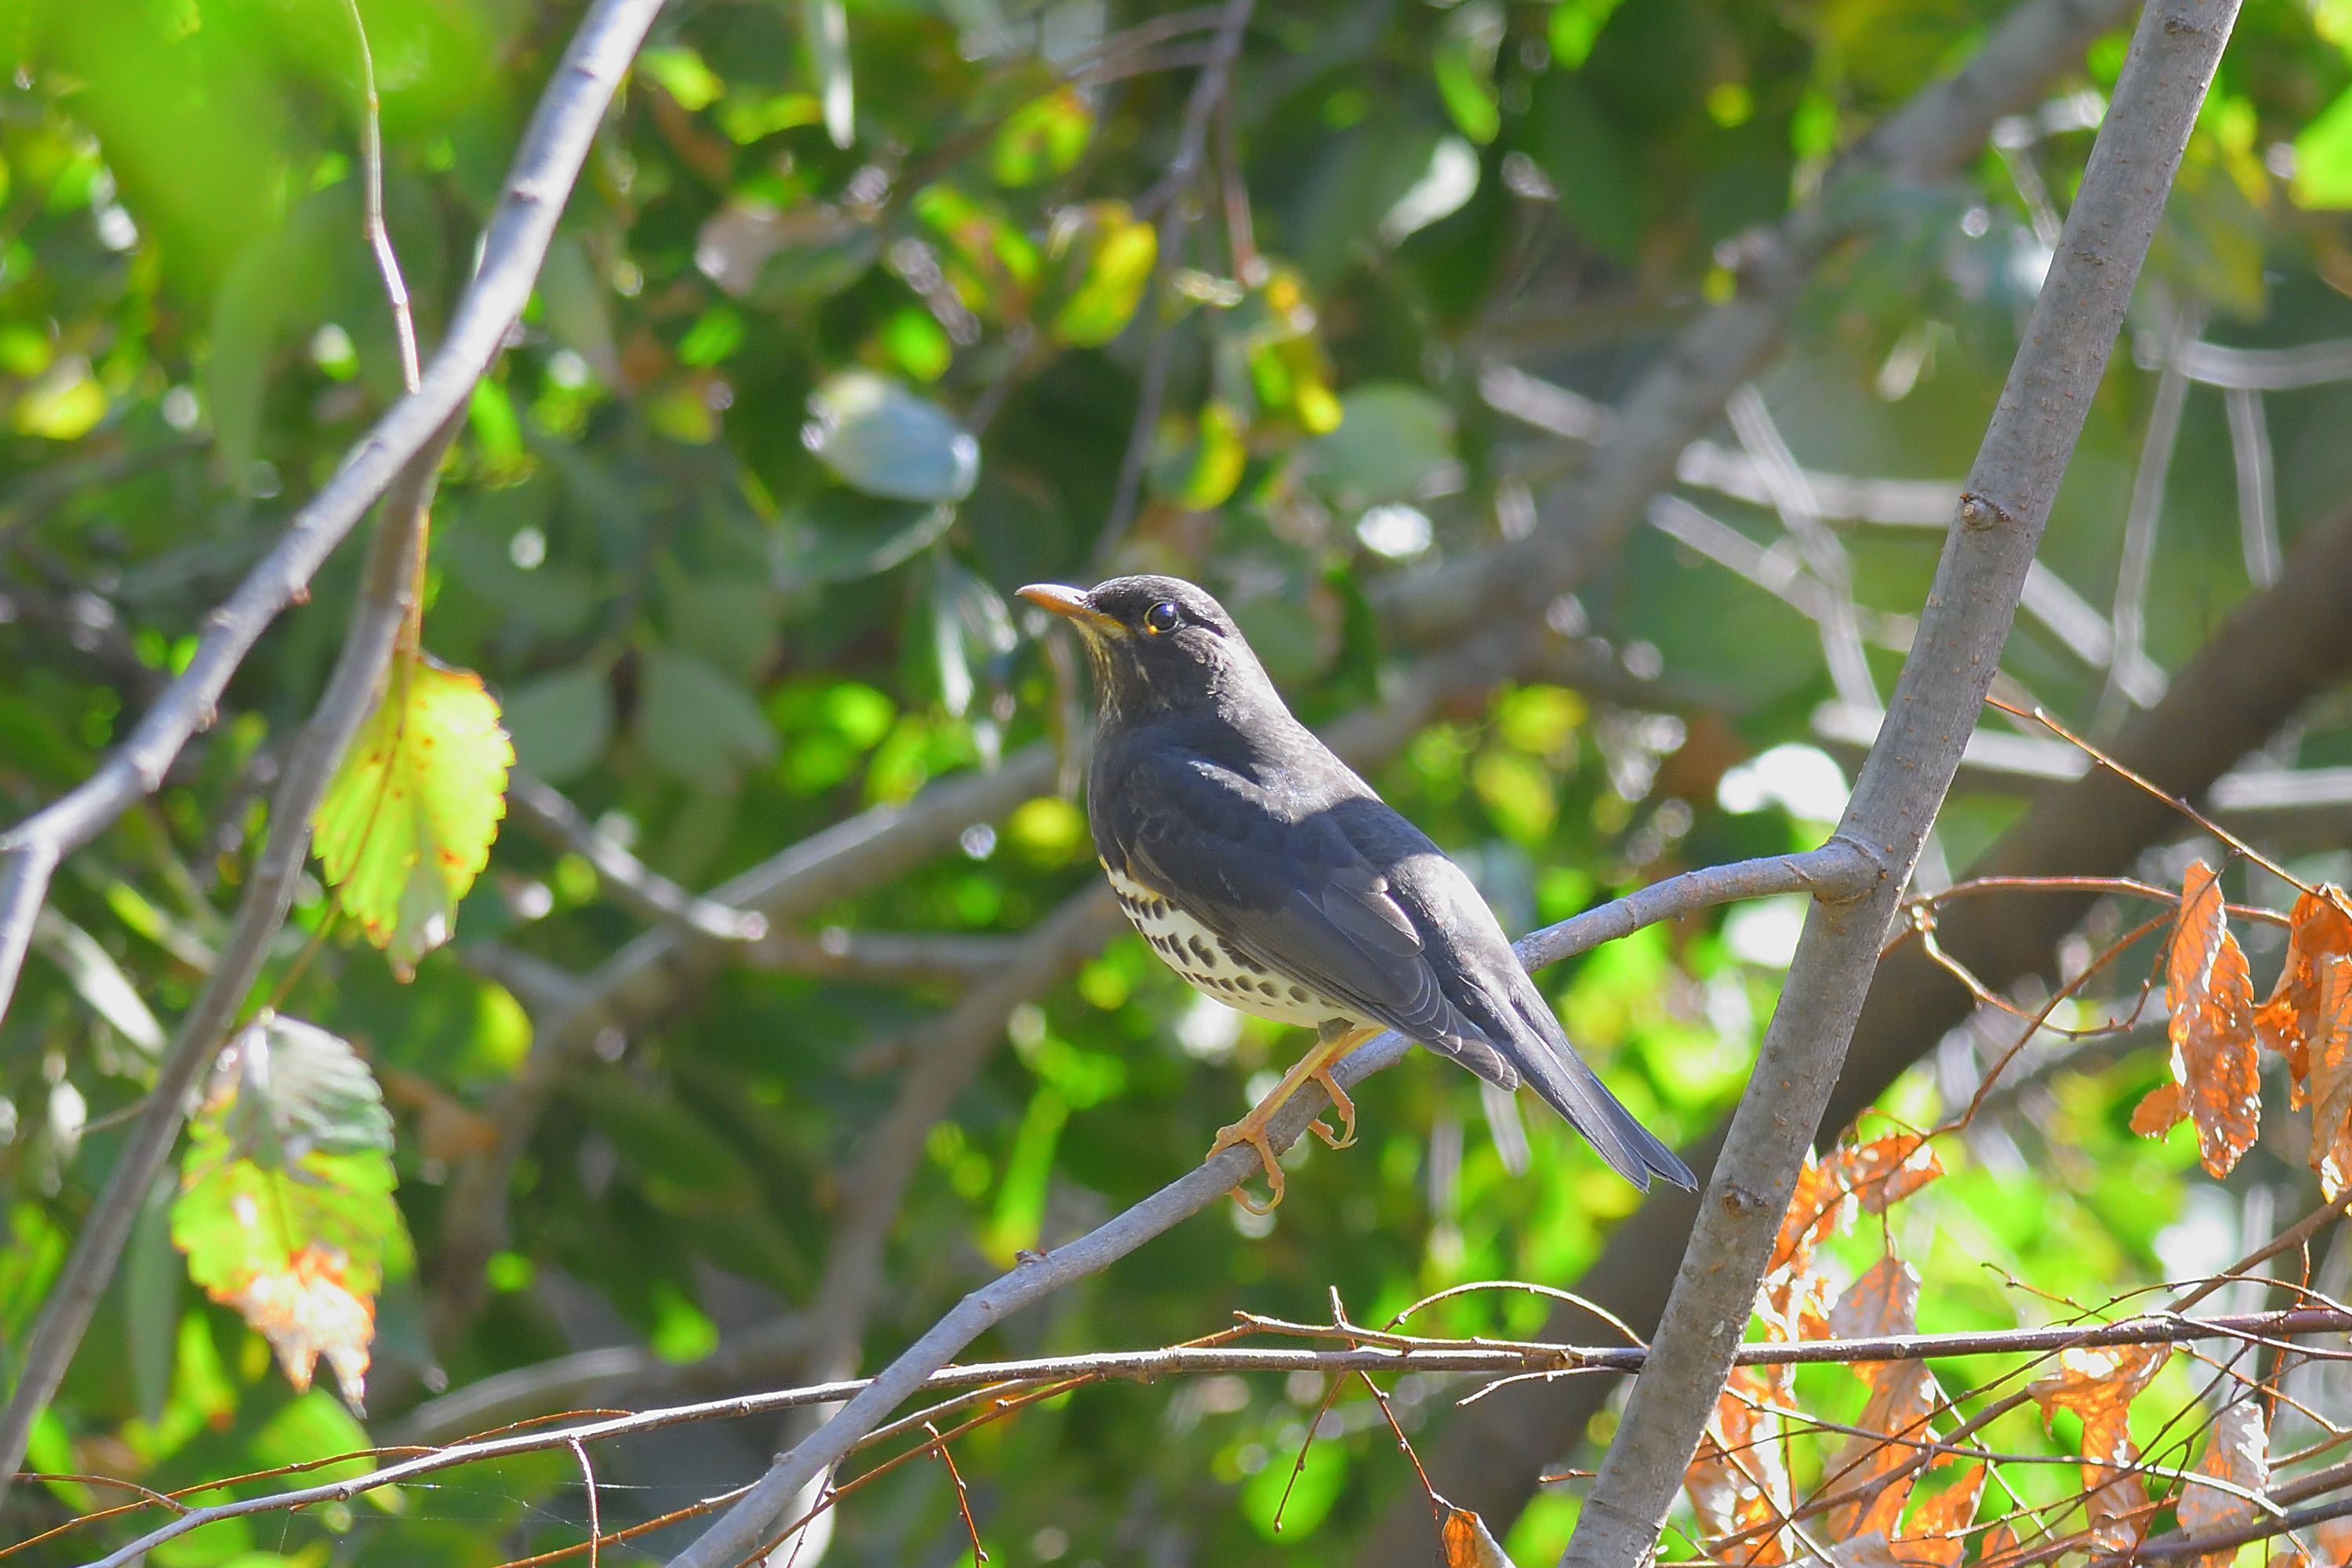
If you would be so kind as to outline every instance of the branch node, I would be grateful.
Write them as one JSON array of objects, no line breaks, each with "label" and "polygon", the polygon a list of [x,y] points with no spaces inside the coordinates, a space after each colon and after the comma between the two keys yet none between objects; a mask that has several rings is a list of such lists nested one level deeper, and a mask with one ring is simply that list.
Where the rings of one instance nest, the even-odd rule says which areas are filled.
[{"label": "branch node", "polygon": [[2016,520],[2010,512],[1979,492],[1964,491],[1960,500],[1958,514],[1963,526],[1973,531],[1984,531],[1998,527],[2012,527]]}]

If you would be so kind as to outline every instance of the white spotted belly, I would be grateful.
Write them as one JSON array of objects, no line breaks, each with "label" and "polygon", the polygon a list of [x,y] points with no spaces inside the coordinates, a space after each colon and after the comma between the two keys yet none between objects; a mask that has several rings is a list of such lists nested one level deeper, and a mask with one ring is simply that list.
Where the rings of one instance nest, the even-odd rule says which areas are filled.
[{"label": "white spotted belly", "polygon": [[1105,869],[1122,910],[1163,962],[1203,994],[1242,1012],[1280,1023],[1317,1026],[1336,1016],[1354,1021],[1347,1008],[1318,997],[1306,987],[1265,971],[1167,900],[1106,865]]}]

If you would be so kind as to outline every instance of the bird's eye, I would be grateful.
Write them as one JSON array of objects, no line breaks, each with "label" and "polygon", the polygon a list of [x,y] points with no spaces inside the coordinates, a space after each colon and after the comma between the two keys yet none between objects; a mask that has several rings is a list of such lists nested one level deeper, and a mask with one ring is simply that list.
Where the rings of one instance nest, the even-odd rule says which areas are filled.
[{"label": "bird's eye", "polygon": [[1174,601],[1161,601],[1152,605],[1145,614],[1142,620],[1143,628],[1150,635],[1164,635],[1176,629],[1181,620],[1181,611]]}]

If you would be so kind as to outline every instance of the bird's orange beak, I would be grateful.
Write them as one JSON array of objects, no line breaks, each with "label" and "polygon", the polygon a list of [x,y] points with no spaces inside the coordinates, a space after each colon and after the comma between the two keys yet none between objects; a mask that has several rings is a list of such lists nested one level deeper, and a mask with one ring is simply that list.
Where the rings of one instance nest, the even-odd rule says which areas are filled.
[{"label": "bird's orange beak", "polygon": [[1033,584],[1016,590],[1019,596],[1087,630],[1116,632],[1123,629],[1116,619],[1093,608],[1086,593],[1079,589],[1055,584]]}]

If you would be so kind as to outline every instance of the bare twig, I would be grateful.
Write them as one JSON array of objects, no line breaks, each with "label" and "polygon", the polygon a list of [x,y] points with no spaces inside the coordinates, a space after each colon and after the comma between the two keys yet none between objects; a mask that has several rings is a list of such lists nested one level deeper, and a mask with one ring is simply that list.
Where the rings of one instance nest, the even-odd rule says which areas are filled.
[{"label": "bare twig", "polygon": [[[1148,1384],[1171,1377],[1216,1373],[1359,1374],[1412,1373],[1486,1376],[1597,1371],[1625,1374],[1641,1373],[1651,1352],[1636,1345],[1578,1346],[1428,1340],[1393,1346],[1358,1325],[1340,1322],[1314,1329],[1340,1346],[1317,1349],[1209,1344],[1102,1352],[940,1367],[915,1382],[907,1391],[972,1389],[982,1398],[1117,1381]],[[180,1495],[148,1494],[145,1502],[173,1510],[174,1518],[102,1560],[95,1568],[112,1568],[182,1534],[229,1519],[339,1501],[446,1469],[530,1452],[584,1451],[584,1446],[687,1425],[835,1403],[873,1388],[876,1379],[850,1379],[479,1437],[419,1451],[410,1448],[321,1457],[297,1468],[310,1468],[398,1453],[401,1458],[362,1476],[194,1508]],[[2163,1311],[2105,1324],[2065,1324],[2025,1329],[1741,1344],[1734,1359],[1740,1365],[1819,1365],[2042,1353],[2074,1348],[2188,1343],[2207,1340],[2340,1333],[2352,1327],[2352,1310],[2306,1309],[2199,1319]],[[950,1405],[942,1405],[868,1437],[929,1428]],[[1920,1444],[1922,1462],[1939,1452],[1963,1452],[1958,1433],[1945,1440]],[[256,1477],[207,1480],[191,1490],[212,1490]]]},{"label": "bare twig", "polygon": [[210,725],[230,679],[272,619],[302,595],[316,570],[398,474],[466,404],[526,300],[561,209],[624,68],[660,7],[662,0],[600,0],[572,40],[533,117],[485,237],[481,264],[415,394],[404,397],[377,422],[230,598],[208,617],[206,631],[186,668],[89,780],[0,837],[0,1011],[13,993],[35,915],[58,864],[159,784],[168,765],[193,735]]},{"label": "bare twig", "polygon": [[1885,727],[1860,776],[1838,838],[1866,852],[1884,876],[1864,897],[1814,902],[1748,1089],[1732,1122],[1654,1343],[1657,1370],[1640,1380],[1562,1561],[1570,1568],[1623,1568],[1653,1554],[1666,1511],[1726,1379],[1775,1234],[1865,999],[1887,924],[1941,804],[1994,671],[2059,481],[2108,358],[2190,127],[2235,16],[2235,0],[2155,0],[2146,10],[2004,395],[1976,460]]},{"label": "bare twig", "polygon": [[768,932],[767,918],[757,911],[739,910],[688,890],[647,867],[591,823],[567,797],[537,777],[518,768],[509,774],[509,801],[520,822],[585,858],[622,901],[658,920],[675,921],[716,942],[756,942]]},{"label": "bare twig", "polygon": [[1160,315],[1152,321],[1137,405],[1109,511],[1091,556],[1098,569],[1113,559],[1139,505],[1145,469],[1157,430],[1174,349],[1173,323],[1167,319],[1171,281],[1180,267],[1192,220],[1192,184],[1202,161],[1212,123],[1222,104],[1256,0],[1226,0],[1216,34],[1187,104],[1175,153],[1159,185],[1137,205],[1145,211],[1164,201],[1158,229],[1154,308]]},{"label": "bare twig", "polygon": [[394,322],[403,386],[411,395],[419,390],[421,376],[418,347],[409,292],[383,215],[383,170],[380,107],[373,55],[364,21],[356,0],[346,0],[346,9],[353,29],[360,69],[364,233],[381,275]]}]

